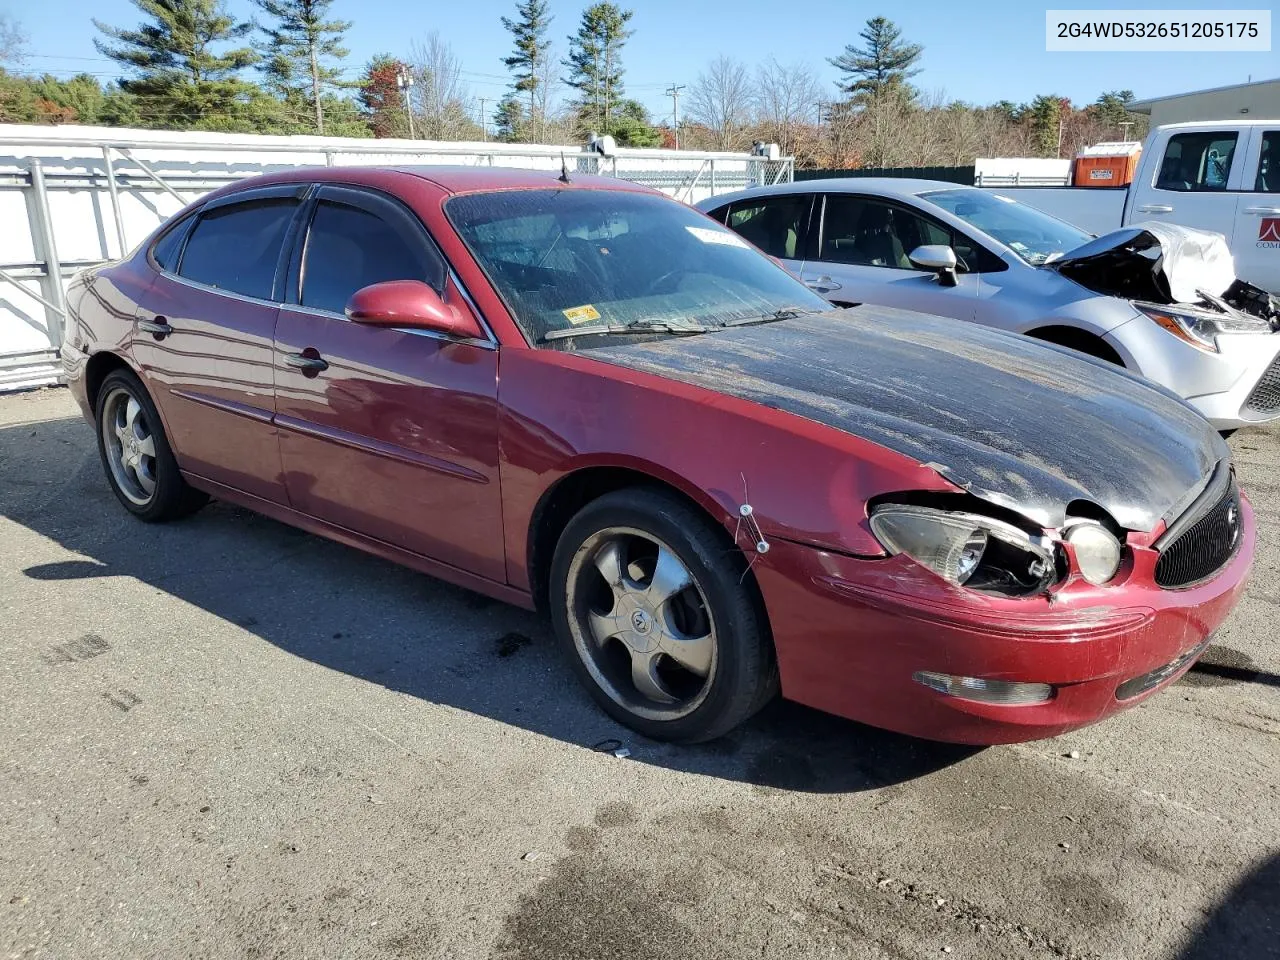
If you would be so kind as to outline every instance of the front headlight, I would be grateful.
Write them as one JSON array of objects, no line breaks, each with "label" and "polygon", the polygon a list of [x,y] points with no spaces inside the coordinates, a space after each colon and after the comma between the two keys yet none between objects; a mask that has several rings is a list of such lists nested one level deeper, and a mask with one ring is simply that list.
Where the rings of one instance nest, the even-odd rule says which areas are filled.
[{"label": "front headlight", "polygon": [[1075,553],[1077,567],[1085,580],[1096,585],[1106,584],[1117,574],[1121,560],[1121,544],[1103,525],[1090,521],[1080,521],[1069,527],[1065,537]]},{"label": "front headlight", "polygon": [[1057,580],[1057,566],[1051,544],[1007,523],[974,514],[910,505],[886,504],[872,509],[870,524],[876,537],[892,554],[905,554],[951,582],[974,589],[1018,595],[1042,591]]},{"label": "front headlight", "polygon": [[1255,333],[1271,333],[1270,324],[1261,318],[1245,315],[1211,314],[1173,309],[1167,306],[1136,302],[1133,306],[1164,329],[1180,339],[1206,352],[1218,352],[1216,337],[1222,334]]}]

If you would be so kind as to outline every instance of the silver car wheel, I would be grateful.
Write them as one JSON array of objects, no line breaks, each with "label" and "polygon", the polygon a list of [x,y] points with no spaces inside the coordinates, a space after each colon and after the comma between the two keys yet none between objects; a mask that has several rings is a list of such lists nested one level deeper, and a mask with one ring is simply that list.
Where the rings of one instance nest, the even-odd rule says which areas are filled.
[{"label": "silver car wheel", "polygon": [[103,403],[100,427],[107,461],[113,481],[126,498],[138,506],[145,506],[154,498],[156,487],[156,459],[155,440],[146,412],[136,398],[127,390],[121,387],[114,387]]},{"label": "silver car wheel", "polygon": [[649,533],[629,527],[609,527],[594,534],[581,545],[570,564],[566,592],[568,619],[577,654],[596,683],[616,703],[638,716],[656,720],[670,720],[688,715],[704,702],[715,675],[718,647],[714,622],[704,595],[691,572],[668,545]]}]

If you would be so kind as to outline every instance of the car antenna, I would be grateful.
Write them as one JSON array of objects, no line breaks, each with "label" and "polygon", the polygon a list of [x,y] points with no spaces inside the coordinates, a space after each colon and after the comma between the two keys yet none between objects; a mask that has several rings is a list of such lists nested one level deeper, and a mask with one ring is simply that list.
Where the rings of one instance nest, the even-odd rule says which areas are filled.
[{"label": "car antenna", "polygon": [[558,179],[561,183],[570,184],[571,182],[567,165],[567,161],[563,150],[561,151],[562,169]]}]

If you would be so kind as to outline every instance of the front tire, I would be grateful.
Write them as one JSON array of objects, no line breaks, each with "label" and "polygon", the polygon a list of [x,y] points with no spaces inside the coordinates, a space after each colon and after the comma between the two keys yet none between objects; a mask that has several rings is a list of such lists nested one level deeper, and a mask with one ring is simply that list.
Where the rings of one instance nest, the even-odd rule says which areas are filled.
[{"label": "front tire", "polygon": [[700,511],[673,495],[659,490],[632,488],[607,494],[587,505],[565,526],[552,562],[550,601],[554,627],[577,675],[603,709],[620,722],[650,738],[687,743],[715,739],[743,722],[777,693],[778,678],[767,622],[755,585],[746,575],[746,562],[723,531]]},{"label": "front tire", "polygon": [[164,431],[158,411],[141,381],[129,370],[114,370],[104,378],[95,401],[99,452],[109,484],[124,507],[137,517],[148,522],[162,522],[177,519],[193,513],[207,502],[208,496],[189,486],[182,477]]}]

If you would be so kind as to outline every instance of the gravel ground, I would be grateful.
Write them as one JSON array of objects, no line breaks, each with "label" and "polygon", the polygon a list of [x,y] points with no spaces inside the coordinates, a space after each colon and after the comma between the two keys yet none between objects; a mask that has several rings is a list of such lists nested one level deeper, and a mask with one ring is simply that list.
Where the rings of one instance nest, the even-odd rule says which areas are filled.
[{"label": "gravel ground", "polygon": [[[63,389],[0,397],[0,602],[6,639],[0,651],[0,957],[95,958],[674,958],[1163,958],[1233,960],[1280,957],[1280,586],[1280,430],[1239,432],[1231,441],[1262,527],[1250,592],[1193,674],[1143,707],[1055,741],[978,750],[917,742],[779,702],[726,741],[682,749],[641,741],[596,710],[559,659],[542,619],[218,503],[185,522],[156,528],[132,521],[109,494],[88,429]],[[625,760],[592,747],[613,737],[632,750]]]}]

